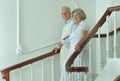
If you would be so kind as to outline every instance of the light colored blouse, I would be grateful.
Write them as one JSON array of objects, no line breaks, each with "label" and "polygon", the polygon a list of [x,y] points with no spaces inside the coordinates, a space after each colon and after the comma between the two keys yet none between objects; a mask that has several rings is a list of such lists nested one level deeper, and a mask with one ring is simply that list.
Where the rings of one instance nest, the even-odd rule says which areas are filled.
[{"label": "light colored blouse", "polygon": [[75,51],[75,47],[77,43],[78,43],[81,38],[82,33],[81,35],[83,29],[84,30],[89,31],[89,28],[85,21],[83,21],[85,20],[81,21],[77,28],[75,26],[74,29],[71,31],[73,31],[70,35],[69,42],[70,40],[70,48],[69,53],[73,53]]}]

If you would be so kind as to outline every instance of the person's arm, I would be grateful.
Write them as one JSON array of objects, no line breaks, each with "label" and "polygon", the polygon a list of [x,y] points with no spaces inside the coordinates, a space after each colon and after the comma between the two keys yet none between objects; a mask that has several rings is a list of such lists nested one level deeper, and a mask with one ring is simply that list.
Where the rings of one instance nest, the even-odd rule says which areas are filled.
[{"label": "person's arm", "polygon": [[69,41],[69,36],[67,36],[62,40],[61,41],[62,45],[67,44],[71,41]]},{"label": "person's arm", "polygon": [[69,36],[66,36],[66,37],[59,41],[57,45],[58,46],[56,47],[60,49],[64,44],[68,44],[70,41],[69,40]]},{"label": "person's arm", "polygon": [[54,53],[57,53],[61,48],[60,44],[59,46],[60,42],[58,42],[56,47],[54,48],[53,49]]},{"label": "person's arm", "polygon": [[87,30],[82,30],[81,35],[82,33],[81,38],[78,43],[77,43],[75,48],[75,52],[80,52],[81,47],[80,47],[85,39],[86,39],[87,35]]}]

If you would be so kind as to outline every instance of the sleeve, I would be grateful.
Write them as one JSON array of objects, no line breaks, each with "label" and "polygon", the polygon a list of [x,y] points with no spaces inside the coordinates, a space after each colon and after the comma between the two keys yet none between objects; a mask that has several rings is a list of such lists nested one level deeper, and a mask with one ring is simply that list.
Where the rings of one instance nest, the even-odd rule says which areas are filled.
[{"label": "sleeve", "polygon": [[80,26],[82,26],[80,28],[81,30],[85,30],[89,31],[89,26],[84,22],[82,22]]},{"label": "sleeve", "polygon": [[70,34],[71,33],[75,30],[75,24],[76,23],[72,22]]},{"label": "sleeve", "polygon": [[69,38],[68,38],[64,40],[61,40],[62,44],[64,45],[65,44],[69,44],[70,40],[69,42]]}]

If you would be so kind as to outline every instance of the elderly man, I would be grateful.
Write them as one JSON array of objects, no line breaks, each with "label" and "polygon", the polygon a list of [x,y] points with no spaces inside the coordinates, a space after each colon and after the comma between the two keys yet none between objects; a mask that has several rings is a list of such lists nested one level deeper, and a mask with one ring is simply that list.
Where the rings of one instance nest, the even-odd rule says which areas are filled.
[{"label": "elderly man", "polygon": [[69,36],[72,31],[72,27],[73,23],[71,19],[71,11],[69,7],[65,6],[63,6],[61,10],[62,17],[64,22],[63,27],[61,38],[61,39],[58,43],[57,47],[55,48],[54,49],[55,53],[57,53],[59,49],[61,49],[60,52],[60,60],[61,72],[63,67],[64,67],[63,64],[65,61],[68,53],[69,47]]}]

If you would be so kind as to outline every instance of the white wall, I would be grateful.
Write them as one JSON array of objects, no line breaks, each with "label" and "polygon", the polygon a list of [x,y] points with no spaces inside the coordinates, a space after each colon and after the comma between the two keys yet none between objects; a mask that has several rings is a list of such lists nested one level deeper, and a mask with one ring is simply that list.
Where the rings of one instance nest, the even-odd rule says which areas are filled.
[{"label": "white wall", "polygon": [[16,7],[15,2],[17,1],[13,0],[9,1],[11,0],[0,0],[0,13],[1,11],[0,16],[0,38],[1,36],[0,43],[0,68],[4,67],[8,65],[11,65],[12,63],[16,63],[15,61],[17,57],[17,55],[15,53],[16,44],[15,46],[16,42]]},{"label": "white wall", "polygon": [[79,3],[78,3],[80,8],[82,8],[85,12],[87,16],[86,20],[91,30],[94,26],[95,24],[95,16],[96,12],[95,14],[96,5],[95,7],[96,0],[91,0],[93,1],[87,0],[81,0],[83,1],[79,1]]},{"label": "white wall", "polygon": [[[20,27],[20,42],[22,46],[23,50],[27,50],[36,48],[42,45],[46,45],[46,43],[50,44],[49,43],[58,41],[60,37],[62,27],[61,29],[61,27],[62,21],[60,11],[61,6],[66,5],[71,6],[72,10],[75,8],[69,0],[47,0],[20,0],[23,2],[20,4],[24,5],[19,9],[21,9],[20,18],[21,18]],[[17,24],[16,5],[17,7],[16,2],[18,0],[0,0],[0,38],[1,36],[0,43],[0,69],[2,69],[4,68],[31,58],[35,57],[39,55],[50,51],[55,45],[48,47],[45,48],[35,52],[33,52],[29,54],[17,55],[16,52],[16,27]],[[95,21],[95,2],[90,2],[90,0],[88,4],[88,0],[85,0],[79,4],[81,8],[83,8],[87,14],[88,15],[88,19],[87,21],[90,26],[94,26],[93,25]],[[38,10],[34,9],[33,5],[34,3],[35,8],[39,9],[41,10]],[[33,23],[31,18],[35,18]],[[35,1],[35,3],[30,2],[32,1]],[[31,17],[31,14],[35,15]],[[28,17],[30,21],[29,23],[28,21]],[[34,10],[34,12],[30,11],[33,10]],[[37,15],[39,15],[39,19],[38,17]],[[1,79],[0,77],[0,81],[2,81]],[[39,13],[34,13],[37,12]],[[29,8],[30,6],[30,10]],[[47,19],[47,23],[46,21]],[[0,76],[1,78],[1,74]],[[31,3],[28,3],[29,2]]]}]

